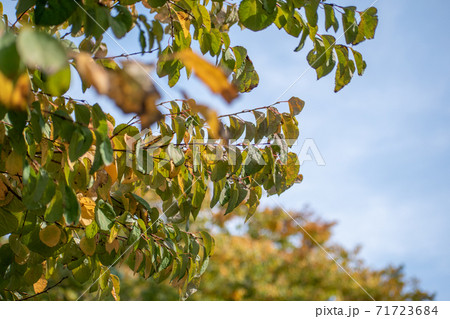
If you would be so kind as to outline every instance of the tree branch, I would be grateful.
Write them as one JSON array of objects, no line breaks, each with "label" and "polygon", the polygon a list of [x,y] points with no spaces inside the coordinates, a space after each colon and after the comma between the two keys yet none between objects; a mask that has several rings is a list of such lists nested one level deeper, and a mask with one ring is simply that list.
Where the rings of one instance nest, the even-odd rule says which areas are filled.
[{"label": "tree branch", "polygon": [[94,60],[106,59],[110,59],[122,58],[126,58],[130,56],[133,56],[141,54],[152,53],[159,50],[160,49],[151,49],[153,50],[146,51],[142,51],[130,53],[124,53],[119,55],[107,57],[93,57]]}]

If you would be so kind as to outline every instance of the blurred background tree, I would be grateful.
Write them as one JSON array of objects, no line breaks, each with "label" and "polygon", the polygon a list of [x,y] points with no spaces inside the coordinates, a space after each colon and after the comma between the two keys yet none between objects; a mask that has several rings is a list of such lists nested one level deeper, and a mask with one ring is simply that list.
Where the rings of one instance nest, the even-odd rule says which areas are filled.
[{"label": "blurred background tree", "polygon": [[[207,270],[202,280],[198,291],[189,300],[370,300],[370,296],[335,263],[324,250],[346,269],[353,278],[376,300],[432,300],[435,295],[420,289],[417,279],[405,277],[403,266],[390,265],[380,269],[373,269],[359,258],[360,247],[347,249],[331,240],[334,223],[322,220],[307,208],[298,212],[289,212],[290,216],[277,208],[266,208],[256,212],[250,220],[244,224],[247,209],[241,208],[236,214],[224,215],[221,211],[202,213],[198,226],[205,227],[215,234],[216,248]],[[144,280],[133,274],[129,268],[121,267],[118,274],[121,278],[122,285],[120,294],[122,300],[177,300],[179,297],[176,289],[167,284],[157,284],[152,280]]]}]

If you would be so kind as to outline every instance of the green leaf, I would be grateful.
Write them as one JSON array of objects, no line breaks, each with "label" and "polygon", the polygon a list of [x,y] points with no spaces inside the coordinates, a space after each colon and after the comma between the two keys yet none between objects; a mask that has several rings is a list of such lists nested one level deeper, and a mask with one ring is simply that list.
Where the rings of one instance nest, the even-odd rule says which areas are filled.
[{"label": "green leaf", "polygon": [[301,24],[294,15],[289,15],[289,16],[285,25],[284,26],[284,30],[290,35],[294,37],[298,37],[300,34],[302,30],[302,26]]},{"label": "green leaf", "polygon": [[32,285],[40,279],[38,278],[41,278],[43,272],[43,268],[41,264],[34,264],[36,265],[31,265],[27,270],[24,275],[24,279],[25,281],[28,285]]},{"label": "green leaf", "polygon": [[176,201],[173,201],[173,199],[169,200],[167,200],[163,202],[162,211],[164,216],[165,215],[167,217],[172,217],[176,215],[180,209]]},{"label": "green leaf", "polygon": [[141,197],[133,193],[131,193],[131,194],[139,204],[141,204],[149,213],[152,209],[147,201]]},{"label": "green leaf", "polygon": [[316,39],[315,40],[314,45],[314,49],[311,50],[307,56],[307,60],[311,67],[315,69],[316,69],[323,65],[326,61],[326,53],[324,44],[322,40]]},{"label": "green leaf", "polygon": [[96,7],[87,8],[86,19],[84,26],[85,34],[87,38],[92,36],[99,40],[105,31],[109,28],[110,24],[109,22],[110,16],[110,9],[106,7],[100,6],[94,6]]},{"label": "green leaf", "polygon": [[63,207],[62,196],[60,192],[57,192],[50,203],[50,204],[46,211],[44,215],[44,219],[48,222],[52,223],[60,220],[63,214]]},{"label": "green leaf", "polygon": [[307,2],[306,2],[304,7],[305,9],[306,17],[310,26],[314,27],[317,26],[318,16],[317,12],[320,1],[321,0],[311,0]]},{"label": "green leaf", "polygon": [[245,176],[249,176],[254,174],[261,170],[264,166],[266,164],[261,153],[259,149],[252,145],[249,145],[247,149],[247,153],[248,152],[243,165],[244,169],[244,174]]},{"label": "green leaf", "polygon": [[36,4],[36,0],[19,0],[16,6],[16,15],[17,17],[29,10],[32,7]]},{"label": "green leaf", "polygon": [[193,11],[198,10],[200,15],[200,23],[204,25],[206,30],[209,32],[211,31],[211,18],[209,12],[205,6],[201,5],[198,5],[193,8]]},{"label": "green leaf", "polygon": [[357,26],[355,15],[356,7],[352,6],[349,6],[344,8],[344,14],[342,14],[342,19],[343,27],[345,34],[346,43],[349,44],[354,42],[357,36],[358,32],[358,24]]},{"label": "green leaf", "polygon": [[103,137],[96,131],[97,146],[96,153],[99,152],[101,156],[104,165],[108,165],[112,163],[114,159],[113,155],[113,151],[110,139],[109,140],[108,136],[101,138]]},{"label": "green leaf", "polygon": [[282,164],[285,164],[287,162],[288,146],[285,140],[280,138],[280,137],[277,133],[274,138],[274,145],[276,145],[279,149],[278,151],[280,160]]},{"label": "green leaf", "polygon": [[277,132],[279,127],[281,124],[281,117],[279,113],[277,113],[275,109],[269,108],[267,110],[267,115],[266,119],[267,123],[267,131],[266,133],[268,136],[273,134]]},{"label": "green leaf", "polygon": [[85,283],[91,277],[92,273],[92,271],[89,265],[88,259],[84,259],[81,265],[78,267],[72,270],[73,275],[75,280],[79,282],[81,284]]},{"label": "green leaf", "polygon": [[81,209],[75,193],[74,193],[73,189],[66,184],[64,187],[63,193],[62,202],[64,208],[63,213],[64,216],[67,224],[77,224],[79,220],[81,212]]},{"label": "green leaf", "polygon": [[19,55],[17,51],[16,42],[16,37],[12,33],[8,32],[3,34],[0,38],[0,71],[5,75],[11,79],[14,79],[18,75],[20,66],[20,59]]},{"label": "green leaf", "polygon": [[213,185],[213,196],[210,203],[210,207],[213,208],[219,201],[222,191],[223,190],[227,180],[223,179],[216,182]]},{"label": "green leaf", "polygon": [[17,39],[17,49],[22,59],[27,66],[34,69],[35,68],[39,69],[47,74],[53,74],[66,67],[68,64],[65,50],[59,41],[46,33],[33,30],[34,29],[24,29],[19,35]]},{"label": "green leaf", "polygon": [[364,29],[365,37],[368,39],[373,39],[375,34],[375,32],[378,22],[377,9],[374,7],[370,7],[362,13],[361,14],[361,19],[363,19],[364,23]]},{"label": "green leaf", "polygon": [[245,140],[249,142],[250,142],[254,139],[256,132],[256,126],[251,122],[246,121],[245,124],[245,132],[246,132],[245,136]]},{"label": "green leaf", "polygon": [[207,187],[206,187],[201,179],[198,179],[195,183],[194,188],[192,202],[192,206],[195,208],[200,208],[202,204],[206,193]]},{"label": "green leaf", "polygon": [[334,68],[336,64],[336,57],[333,51],[327,60],[322,65],[316,69],[317,79],[319,79],[331,73]]},{"label": "green leaf", "polygon": [[336,18],[333,6],[329,4],[322,4],[324,5],[325,17],[325,27],[327,32],[331,26],[332,28],[333,26],[334,31],[337,32],[339,25],[338,21]]},{"label": "green leaf", "polygon": [[227,208],[225,212],[225,216],[226,215],[232,212],[237,205],[238,200],[239,196],[239,191],[236,185],[236,183],[234,183],[230,188],[230,198],[228,202]]},{"label": "green leaf", "polygon": [[123,6],[119,5],[115,5],[114,7],[118,12],[118,13],[115,17],[111,16],[109,16],[109,22],[114,34],[117,38],[121,38],[124,37],[131,28],[133,23],[133,19],[131,14],[127,8]]},{"label": "green leaf", "polygon": [[97,202],[95,210],[95,219],[97,224],[100,229],[100,230],[107,231],[113,226],[116,215],[112,206],[108,203],[101,199]]},{"label": "green leaf", "polygon": [[105,114],[102,110],[100,106],[96,103],[96,104],[92,106],[92,116],[94,128],[96,128],[98,133],[100,133],[102,139],[103,138],[108,136],[108,132],[107,119]]},{"label": "green leaf", "polygon": [[289,153],[288,154],[288,159],[285,167],[286,177],[286,181],[287,187],[289,187],[293,184],[294,184],[296,180],[299,173],[300,166],[297,154],[291,152]]},{"label": "green leaf", "polygon": [[365,61],[363,59],[361,53],[351,48],[355,61],[355,62],[357,69],[358,75],[362,76],[365,70],[366,66],[367,66]]},{"label": "green leaf", "polygon": [[89,150],[92,144],[93,140],[93,136],[91,131],[87,127],[81,126],[76,129],[72,135],[71,141],[69,145],[69,159],[74,162],[83,155]]},{"label": "green leaf", "polygon": [[181,143],[183,140],[186,130],[186,126],[185,121],[182,117],[178,116],[177,115],[174,119],[173,117],[173,124],[172,126],[177,136],[177,144],[181,144]]},{"label": "green leaf", "polygon": [[[260,1],[256,0],[242,0],[239,6],[238,13],[240,22],[247,28],[253,31],[257,31],[262,30],[266,28],[273,23],[277,15],[277,11],[276,7],[272,12],[268,12]],[[266,7],[271,8],[276,1],[272,0],[267,0],[267,4]]]},{"label": "green leaf", "polygon": [[276,7],[277,1],[275,0],[262,0],[263,3],[263,7],[265,11],[269,13],[273,13]]},{"label": "green leaf", "polygon": [[18,221],[16,217],[12,214],[11,213],[0,208],[0,237],[1,237],[8,234],[13,232],[17,229],[18,225]]},{"label": "green leaf", "polygon": [[37,25],[48,26],[58,25],[61,24],[70,18],[74,11],[78,8],[79,4],[78,5],[79,0],[64,1],[58,0],[36,0],[36,7],[34,12],[35,22]]},{"label": "green leaf", "polygon": [[163,6],[167,1],[168,0],[145,0],[143,1],[147,1],[148,4],[153,8],[158,8]]},{"label": "green leaf", "polygon": [[216,182],[217,182],[223,179],[226,175],[228,171],[228,163],[222,160],[220,160],[216,162],[212,166],[211,181]]},{"label": "green leaf", "polygon": [[[259,77],[257,73],[251,60],[247,56],[243,56],[243,64],[238,68],[233,76],[232,83],[237,86],[239,92],[248,92],[252,90],[259,85]],[[238,65],[238,58],[236,58],[236,68]]]},{"label": "green leaf", "polygon": [[225,184],[220,193],[219,200],[220,205],[224,206],[230,199],[230,187],[229,183],[225,183]]},{"label": "green leaf", "polygon": [[169,157],[173,162],[176,167],[177,167],[183,164],[185,159],[183,151],[179,148],[172,144],[169,144],[167,148],[167,153],[169,156]]},{"label": "green leaf", "polygon": [[348,51],[347,47],[340,45],[335,46],[335,51],[337,55],[338,59],[338,64],[336,72],[335,81],[335,92],[337,92],[350,82],[352,77],[355,70],[355,66],[353,61],[349,60]]},{"label": "green leaf", "polygon": [[77,122],[81,124],[88,125],[89,125],[91,115],[89,107],[85,106],[87,105],[79,104],[75,104],[75,117]]},{"label": "green leaf", "polygon": [[254,117],[255,117],[256,125],[255,143],[259,143],[264,136],[265,138],[267,131],[267,122],[264,113],[257,111],[253,111]]},{"label": "green leaf", "polygon": [[139,239],[141,235],[141,231],[137,224],[134,224],[127,241],[128,245],[130,245],[134,246]]},{"label": "green leaf", "polygon": [[60,96],[67,92],[70,87],[71,74],[70,67],[66,65],[66,67],[55,73],[51,75],[47,76],[42,73],[43,89],[44,92],[53,96]]},{"label": "green leaf", "polygon": [[203,245],[205,248],[206,254],[207,256],[211,256],[213,254],[215,243],[214,239],[210,234],[205,231],[200,231],[200,234],[203,240]]},{"label": "green leaf", "polygon": [[230,134],[229,138],[232,140],[236,140],[240,138],[243,133],[245,129],[245,122],[241,119],[238,118],[234,116],[231,116],[229,117],[230,121],[230,125],[229,130],[230,128]]},{"label": "green leaf", "polygon": [[310,32],[310,29],[307,27],[305,27],[304,26],[303,31],[299,44],[294,50],[294,52],[298,52],[299,51],[304,47],[305,43],[306,40]]},{"label": "green leaf", "polygon": [[13,234],[9,236],[9,243],[12,251],[13,251],[15,255],[23,259],[25,259],[29,256],[30,252],[28,248],[21,241],[18,235],[17,234]]}]

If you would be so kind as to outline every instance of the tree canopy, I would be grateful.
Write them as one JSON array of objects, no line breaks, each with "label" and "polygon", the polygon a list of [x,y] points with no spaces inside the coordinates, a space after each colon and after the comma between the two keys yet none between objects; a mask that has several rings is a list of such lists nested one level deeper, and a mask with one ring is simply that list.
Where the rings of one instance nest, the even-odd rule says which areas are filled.
[{"label": "tree canopy", "polygon": [[[258,32],[272,25],[299,39],[298,52],[310,41],[313,48],[307,55],[307,63],[316,71],[318,79],[335,71],[335,92],[348,84],[355,73],[363,74],[367,64],[354,47],[367,39],[373,39],[378,20],[376,8],[371,7],[359,12],[355,6],[346,7],[319,0],[244,0],[237,4],[222,1],[120,0],[18,0],[13,20],[3,13],[3,2],[0,3],[0,235],[7,239],[0,247],[0,298],[10,300],[34,299],[69,279],[79,283],[79,299],[90,293],[101,299],[111,295],[119,300],[120,280],[113,270],[115,265],[125,263],[135,273],[158,282],[167,280],[177,287],[181,298],[186,298],[195,291],[214,251],[214,239],[207,230],[189,231],[203,205],[223,208],[226,216],[242,204],[248,207],[247,220],[255,213],[264,190],[267,195],[281,194],[301,179],[297,155],[290,149],[299,136],[297,117],[306,103],[297,97],[253,109],[219,115],[215,109],[198,103],[190,95],[176,101],[161,101],[160,89],[151,74],[151,65],[133,59],[138,55],[153,57],[157,77],[166,78],[170,87],[176,86],[183,72],[188,78],[193,74],[215,93],[230,103],[240,94],[249,92],[259,84],[259,77],[246,49],[233,45],[228,32],[235,25]],[[136,114],[130,122],[119,124],[97,104],[91,105],[81,97],[65,95],[72,85],[73,74],[78,75],[84,91],[89,89],[108,97],[124,112]],[[118,39],[126,37],[133,29],[138,31],[141,51],[109,56],[105,38]],[[239,114],[254,113],[255,121],[244,121]],[[150,204],[148,198],[159,197],[159,202]],[[282,105],[286,112],[278,111],[277,105]]]}]

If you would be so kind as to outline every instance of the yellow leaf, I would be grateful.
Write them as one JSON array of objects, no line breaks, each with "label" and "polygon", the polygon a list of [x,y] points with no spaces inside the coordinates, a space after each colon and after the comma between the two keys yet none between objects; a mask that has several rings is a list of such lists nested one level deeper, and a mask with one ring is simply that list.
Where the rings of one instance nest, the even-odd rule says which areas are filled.
[{"label": "yellow leaf", "polygon": [[79,202],[81,207],[81,211],[80,222],[83,226],[87,226],[92,223],[95,217],[95,208],[96,204],[95,203],[91,198],[87,197],[80,197]]},{"label": "yellow leaf", "polygon": [[83,252],[84,254],[88,256],[92,256],[95,252],[96,248],[96,243],[95,238],[91,238],[83,237],[80,242],[80,248]]},{"label": "yellow leaf", "polygon": [[50,225],[43,229],[39,232],[39,237],[41,241],[45,244],[50,247],[54,247],[55,246],[59,243],[61,236],[61,231],[58,226],[54,225]]},{"label": "yellow leaf", "polygon": [[112,243],[116,238],[118,233],[118,229],[117,225],[113,225],[113,226],[110,230],[110,234],[109,238],[107,242],[110,243]]},{"label": "yellow leaf", "polygon": [[298,115],[302,110],[305,104],[306,103],[302,100],[296,97],[291,97],[288,101],[289,106],[291,115],[292,116]]},{"label": "yellow leaf", "polygon": [[41,293],[46,290],[47,285],[47,281],[43,275],[37,282],[33,284],[33,287],[36,294]]},{"label": "yellow leaf", "polygon": [[212,92],[216,93],[221,94],[224,99],[229,103],[238,96],[238,92],[235,86],[229,82],[224,72],[219,68],[215,66],[196,54],[190,49],[185,49],[175,55],[175,58],[180,59],[185,66],[190,69],[193,69],[197,77],[205,84],[210,88]]},{"label": "yellow leaf", "polygon": [[173,10],[175,13],[181,25],[181,27],[185,37],[186,39],[190,34],[189,30],[190,24],[189,16],[187,13],[180,11]]},{"label": "yellow leaf", "polygon": [[221,127],[221,123],[218,118],[217,112],[210,108],[204,105],[197,104],[193,99],[189,99],[187,102],[192,111],[202,114],[209,126],[209,131],[212,135],[208,138],[217,139],[220,137]]},{"label": "yellow leaf", "polygon": [[120,282],[119,278],[115,275],[111,274],[110,277],[111,277],[111,281],[113,285],[111,292],[111,293],[113,297],[116,301],[120,301],[120,295],[119,297],[120,289]]},{"label": "yellow leaf", "polygon": [[16,110],[26,110],[30,93],[30,80],[28,74],[26,73],[21,74],[15,82],[6,77],[1,71],[0,73],[0,105],[4,105],[6,108]]},{"label": "yellow leaf", "polygon": [[109,165],[105,167],[106,172],[108,173],[111,178],[113,184],[117,181],[118,175],[117,169],[115,164],[114,162]]}]

